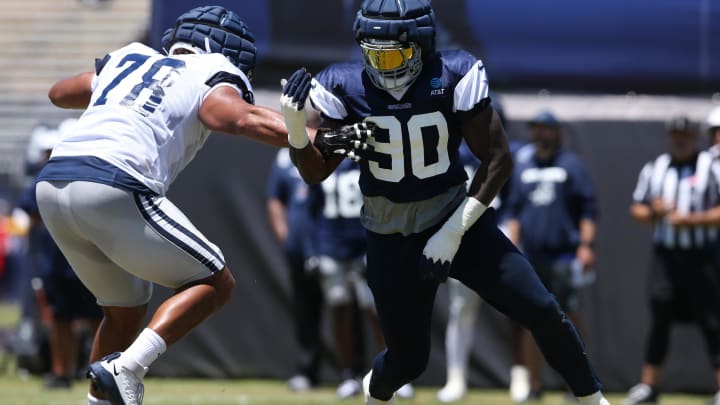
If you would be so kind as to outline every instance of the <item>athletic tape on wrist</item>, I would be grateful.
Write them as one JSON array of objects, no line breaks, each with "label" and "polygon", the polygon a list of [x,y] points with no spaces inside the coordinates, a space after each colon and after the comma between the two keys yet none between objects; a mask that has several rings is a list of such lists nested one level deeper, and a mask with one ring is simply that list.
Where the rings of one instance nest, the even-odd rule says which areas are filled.
[{"label": "athletic tape on wrist", "polygon": [[482,215],[488,207],[478,200],[472,197],[467,197],[461,204],[447,221],[444,227],[447,227],[451,230],[461,235],[465,233]]}]

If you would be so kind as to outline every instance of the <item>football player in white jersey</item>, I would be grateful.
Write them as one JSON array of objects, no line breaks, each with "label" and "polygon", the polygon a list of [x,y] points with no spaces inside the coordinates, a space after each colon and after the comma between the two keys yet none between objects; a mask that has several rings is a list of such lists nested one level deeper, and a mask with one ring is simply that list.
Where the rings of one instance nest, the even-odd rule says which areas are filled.
[{"label": "football player in white jersey", "polygon": [[[280,113],[254,105],[250,80],[255,61],[254,38],[238,15],[219,6],[196,7],[180,16],[174,27],[164,32],[163,43],[167,56],[136,42],[108,54],[104,59],[96,61],[96,70],[58,81],[49,92],[50,100],[59,107],[86,109],[74,127],[67,130],[38,179],[36,191],[40,211],[47,227],[83,283],[91,290],[104,310],[104,318],[94,341],[88,375],[92,383],[87,403],[121,405],[142,404],[143,378],[152,362],[173,344],[230,300],[235,282],[218,247],[212,243],[165,197],[168,187],[199,150],[211,132],[228,133],[279,146],[287,146],[287,131]],[[176,292],[160,305],[145,328],[144,321],[154,282]]]}]

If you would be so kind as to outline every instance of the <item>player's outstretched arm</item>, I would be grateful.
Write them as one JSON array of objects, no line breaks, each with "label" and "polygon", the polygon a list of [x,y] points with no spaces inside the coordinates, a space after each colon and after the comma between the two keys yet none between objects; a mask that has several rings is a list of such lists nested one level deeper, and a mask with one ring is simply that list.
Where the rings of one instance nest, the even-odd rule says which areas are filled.
[{"label": "player's outstretched arm", "polygon": [[329,176],[342,161],[343,156],[326,156],[316,147],[311,139],[306,127],[308,119],[305,105],[310,89],[312,76],[302,67],[292,74],[289,79],[283,82],[283,92],[281,98],[281,109],[288,131],[288,141],[290,145],[290,156],[304,180],[311,185],[319,183]]},{"label": "player's outstretched arm", "polygon": [[88,107],[92,94],[92,81],[94,76],[94,72],[85,72],[59,81],[52,86],[48,94],[52,103],[58,107],[70,109],[84,109]]},{"label": "player's outstretched arm", "polygon": [[278,112],[265,107],[253,105],[244,100],[234,88],[226,86],[213,90],[205,99],[201,105],[198,114],[200,120],[206,127],[212,131],[235,135],[244,136],[257,141],[280,147],[288,147],[287,132],[282,115]]}]

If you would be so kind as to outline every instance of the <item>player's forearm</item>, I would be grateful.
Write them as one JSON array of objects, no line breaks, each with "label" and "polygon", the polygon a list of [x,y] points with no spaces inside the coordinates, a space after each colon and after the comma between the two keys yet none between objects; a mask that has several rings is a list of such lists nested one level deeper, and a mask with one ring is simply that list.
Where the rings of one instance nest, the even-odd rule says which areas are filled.
[{"label": "player's forearm", "polygon": [[654,221],[655,217],[654,213],[652,209],[648,204],[638,203],[633,203],[630,208],[630,213],[632,218],[641,223],[650,224]]},{"label": "player's forearm", "polygon": [[716,226],[720,225],[720,207],[716,207],[702,212],[688,214],[688,225],[695,226]]},{"label": "player's forearm", "polygon": [[316,184],[321,182],[327,178],[332,172],[336,165],[332,165],[320,152],[318,149],[313,146],[312,142],[301,149],[290,147],[290,153],[291,159],[297,168],[304,181],[309,184]]},{"label": "player's forearm", "polygon": [[206,97],[200,106],[198,116],[201,122],[211,131],[234,135],[244,136],[259,142],[281,147],[288,147],[287,136],[287,130],[282,115],[278,112],[268,108],[251,104],[243,99],[235,88],[228,86],[221,86],[211,91]]},{"label": "player's forearm", "polygon": [[481,163],[473,178],[470,189],[470,194],[484,204],[488,206],[511,176],[514,165],[505,133],[498,115],[493,109],[489,108],[476,116],[462,127],[463,136],[470,148]]},{"label": "player's forearm", "polygon": [[69,78],[61,80],[53,85],[49,91],[48,96],[52,103],[58,107],[70,109],[83,109],[87,108],[90,102],[92,95],[91,85],[94,74],[91,72],[85,72]]},{"label": "player's forearm", "polygon": [[470,187],[470,192],[472,196],[488,206],[506,182],[508,181],[512,174],[514,164],[510,153],[507,148],[499,148],[489,155],[489,160],[487,164],[483,162],[476,172]]},{"label": "player's forearm", "polygon": [[238,119],[232,123],[232,127],[226,129],[220,132],[227,132],[246,136],[256,141],[280,147],[288,147],[287,130],[282,115],[277,112],[264,107],[257,106],[253,106],[245,113],[240,115]]},{"label": "player's forearm", "polygon": [[579,244],[582,245],[592,246],[594,244],[596,233],[596,225],[594,221],[588,218],[583,218],[585,219],[581,219],[579,229]]}]

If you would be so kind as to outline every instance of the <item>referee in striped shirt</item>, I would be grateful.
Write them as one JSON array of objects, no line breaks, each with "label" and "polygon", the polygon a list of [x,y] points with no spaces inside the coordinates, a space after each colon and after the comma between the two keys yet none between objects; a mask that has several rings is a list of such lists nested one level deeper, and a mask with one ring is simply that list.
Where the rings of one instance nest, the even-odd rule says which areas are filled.
[{"label": "referee in striped shirt", "polygon": [[[640,383],[632,388],[623,404],[654,403],[658,398],[661,367],[666,356],[671,326],[675,322],[693,322],[699,326],[703,334],[712,366],[715,370],[716,381],[720,387],[720,279],[714,255],[720,222],[720,161],[707,151],[700,151],[698,127],[685,117],[675,117],[666,123],[669,150],[646,164],[641,171],[633,197],[631,215],[638,222],[651,225],[653,234],[653,257],[649,288],[650,296],[651,322]],[[711,404],[720,405],[720,390]]]}]

